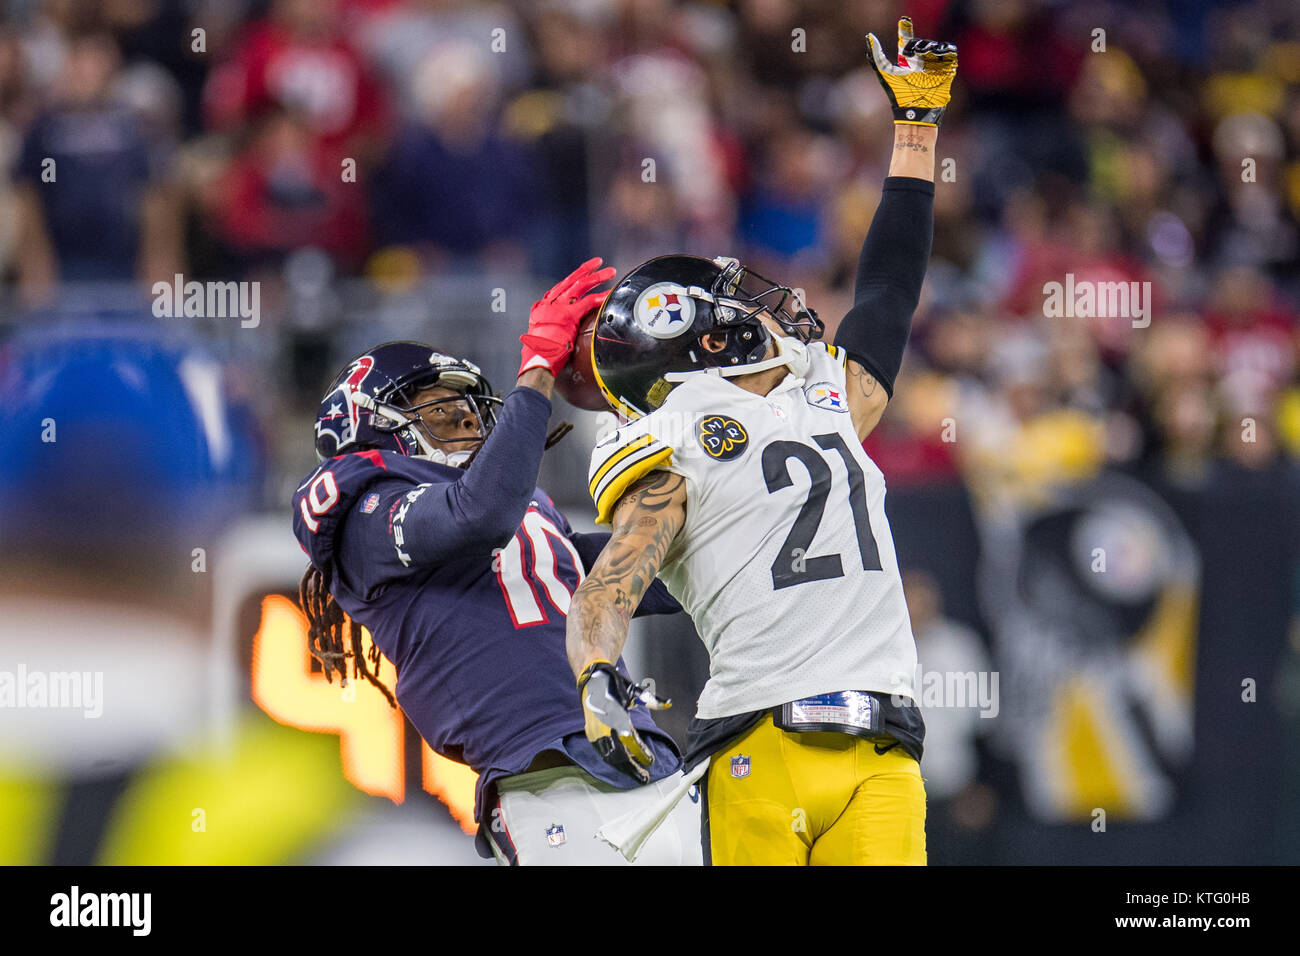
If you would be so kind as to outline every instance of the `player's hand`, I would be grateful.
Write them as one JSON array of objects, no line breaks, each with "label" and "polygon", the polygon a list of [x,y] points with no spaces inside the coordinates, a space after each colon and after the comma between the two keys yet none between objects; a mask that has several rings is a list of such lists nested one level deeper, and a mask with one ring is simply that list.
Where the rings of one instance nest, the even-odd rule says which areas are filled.
[{"label": "player's hand", "polygon": [[895,123],[937,127],[951,98],[951,85],[957,71],[957,49],[955,44],[939,41],[914,38],[911,18],[903,17],[898,22],[898,65],[892,64],[874,34],[867,34],[871,63],[890,101]]},{"label": "player's hand", "polygon": [[589,260],[549,290],[531,309],[528,330],[520,339],[523,345],[520,374],[532,369],[544,369],[555,375],[565,367],[573,350],[579,325],[586,314],[600,304],[606,293],[590,291],[616,275],[614,267],[599,268],[603,260],[598,257]]},{"label": "player's hand", "polygon": [[650,780],[649,767],[654,763],[654,756],[642,740],[631,720],[630,710],[639,703],[653,710],[671,707],[671,701],[657,697],[648,683],[635,684],[622,674],[609,661],[596,661],[586,667],[578,680],[578,688],[586,722],[585,733],[601,757],[612,766],[644,785]]}]

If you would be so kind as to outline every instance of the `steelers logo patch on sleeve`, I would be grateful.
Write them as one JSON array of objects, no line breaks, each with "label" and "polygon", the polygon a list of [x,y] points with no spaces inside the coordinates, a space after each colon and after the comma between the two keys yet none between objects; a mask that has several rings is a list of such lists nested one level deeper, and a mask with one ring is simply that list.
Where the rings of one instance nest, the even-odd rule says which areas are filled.
[{"label": "steelers logo patch on sleeve", "polygon": [[837,412],[848,413],[849,409],[847,397],[841,388],[828,381],[822,381],[806,387],[805,392],[806,398],[809,404],[815,407]]},{"label": "steelers logo patch on sleeve", "polygon": [[698,426],[697,435],[700,445],[709,456],[715,459],[725,461],[732,460],[740,456],[748,445],[748,435],[743,426],[735,419],[719,415],[709,415],[702,419]]}]

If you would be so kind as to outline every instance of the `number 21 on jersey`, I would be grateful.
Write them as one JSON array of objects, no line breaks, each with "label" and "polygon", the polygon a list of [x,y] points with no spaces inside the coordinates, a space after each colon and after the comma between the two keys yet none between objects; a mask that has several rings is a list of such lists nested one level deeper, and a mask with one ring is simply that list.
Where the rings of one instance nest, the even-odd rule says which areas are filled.
[{"label": "number 21 on jersey", "polygon": [[[817,450],[800,442],[779,439],[764,447],[761,461],[765,483],[769,494],[791,487],[793,483],[789,468],[790,459],[798,460],[809,474],[810,484],[808,495],[771,568],[773,587],[777,590],[808,582],[840,577],[844,575],[841,554],[806,556],[820,525],[833,478],[830,466]],[[849,501],[854,522],[861,565],[864,571],[882,570],[878,549],[871,527],[867,503],[864,473],[840,433],[812,436],[822,451],[834,451],[843,460],[849,480]]]}]

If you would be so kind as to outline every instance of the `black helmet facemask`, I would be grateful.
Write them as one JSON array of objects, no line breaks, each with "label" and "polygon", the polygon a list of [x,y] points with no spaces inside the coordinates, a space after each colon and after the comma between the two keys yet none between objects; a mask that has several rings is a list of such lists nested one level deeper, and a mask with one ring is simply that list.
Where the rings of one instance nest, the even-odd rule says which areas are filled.
[{"label": "black helmet facemask", "polygon": [[[712,260],[722,270],[709,291],[715,299],[723,299],[730,308],[738,313],[735,322],[743,322],[756,317],[764,309],[787,334],[806,344],[822,337],[825,328],[824,323],[791,287],[780,285],[743,266],[738,260],[728,257],[717,257]],[[725,313],[719,317],[726,325]]]},{"label": "black helmet facemask", "polygon": [[[796,377],[805,373],[808,365],[806,344],[820,338],[824,331],[824,324],[791,287],[779,285],[746,268],[735,258],[718,257],[711,261],[722,270],[708,290],[698,286],[687,286],[687,294],[692,298],[707,302],[713,307],[717,328],[727,330],[732,340],[722,354],[730,354],[732,365],[720,364],[709,370],[726,377],[750,374],[785,364]],[[767,313],[787,334],[775,337],[759,317]],[[682,382],[700,370],[686,372],[668,372],[663,376],[667,382]],[[775,340],[775,355],[765,359],[768,342]]]}]

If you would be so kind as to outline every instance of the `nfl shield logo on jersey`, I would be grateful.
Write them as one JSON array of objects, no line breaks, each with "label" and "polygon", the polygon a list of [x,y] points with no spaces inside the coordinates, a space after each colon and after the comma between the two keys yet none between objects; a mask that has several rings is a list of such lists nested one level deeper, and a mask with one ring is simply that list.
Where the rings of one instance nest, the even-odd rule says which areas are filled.
[{"label": "nfl shield logo on jersey", "polygon": [[553,824],[545,830],[548,843],[551,847],[558,847],[565,843],[566,838],[564,829],[562,825]]},{"label": "nfl shield logo on jersey", "polygon": [[738,755],[731,758],[730,767],[730,772],[733,777],[739,779],[749,776],[751,768],[751,758],[747,755]]},{"label": "nfl shield logo on jersey", "polygon": [[364,500],[361,509],[362,513],[367,514],[373,513],[377,508],[380,501],[380,495],[377,493],[370,493]]}]

